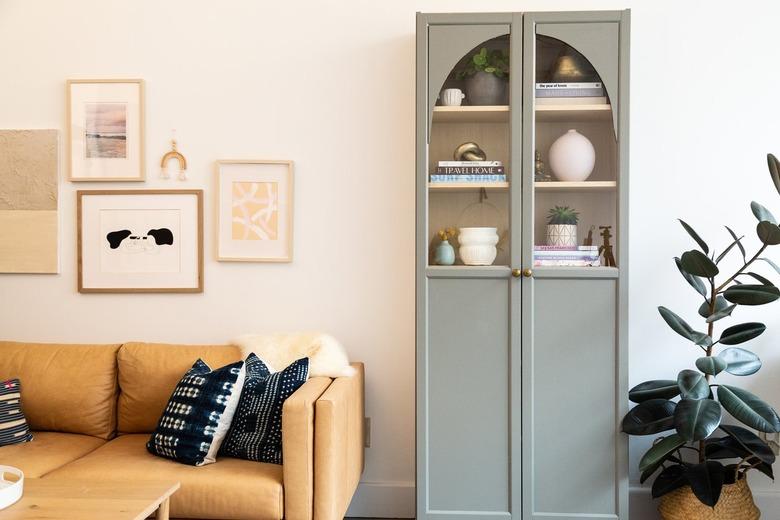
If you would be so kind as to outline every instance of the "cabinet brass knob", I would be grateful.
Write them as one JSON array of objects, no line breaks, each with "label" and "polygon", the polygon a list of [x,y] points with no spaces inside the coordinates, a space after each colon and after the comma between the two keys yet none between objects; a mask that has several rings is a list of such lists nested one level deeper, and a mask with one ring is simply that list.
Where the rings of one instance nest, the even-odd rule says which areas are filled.
[{"label": "cabinet brass knob", "polygon": [[523,272],[521,269],[512,269],[511,273],[513,277],[518,278],[522,276]]},{"label": "cabinet brass knob", "polygon": [[527,278],[532,277],[533,273],[532,269],[528,268],[526,268],[522,270],[522,276]]}]

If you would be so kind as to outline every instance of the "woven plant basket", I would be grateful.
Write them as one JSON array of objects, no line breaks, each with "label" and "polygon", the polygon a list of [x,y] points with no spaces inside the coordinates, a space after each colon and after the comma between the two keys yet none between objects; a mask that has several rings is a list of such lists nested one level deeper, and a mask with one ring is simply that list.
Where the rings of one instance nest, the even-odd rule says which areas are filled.
[{"label": "woven plant basket", "polygon": [[658,510],[664,520],[756,520],[760,518],[760,512],[754,503],[752,494],[745,477],[734,484],[724,485],[717,505],[712,509],[699,501],[687,485],[661,497]]}]

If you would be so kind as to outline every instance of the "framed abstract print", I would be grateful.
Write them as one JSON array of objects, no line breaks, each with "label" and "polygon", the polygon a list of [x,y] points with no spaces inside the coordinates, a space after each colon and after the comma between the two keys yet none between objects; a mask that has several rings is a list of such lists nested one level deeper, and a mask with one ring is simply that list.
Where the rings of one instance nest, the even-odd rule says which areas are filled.
[{"label": "framed abstract print", "polygon": [[222,261],[275,262],[291,262],[293,241],[293,161],[237,161],[217,161],[217,259]]},{"label": "framed abstract print", "polygon": [[78,260],[78,291],[84,293],[149,292],[203,292],[203,190],[81,190],[77,192]]},{"label": "framed abstract print", "polygon": [[70,181],[141,181],[145,180],[144,152],[144,83],[141,79],[125,80],[68,80],[67,85],[69,176]]}]

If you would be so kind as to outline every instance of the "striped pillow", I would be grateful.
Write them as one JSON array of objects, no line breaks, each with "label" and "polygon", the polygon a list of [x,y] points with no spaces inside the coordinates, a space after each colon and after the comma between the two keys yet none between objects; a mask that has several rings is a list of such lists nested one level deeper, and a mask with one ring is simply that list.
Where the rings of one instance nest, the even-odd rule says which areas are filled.
[{"label": "striped pillow", "polygon": [[0,382],[0,446],[8,445],[31,441],[33,438],[21,409],[21,392],[20,381],[16,379]]}]

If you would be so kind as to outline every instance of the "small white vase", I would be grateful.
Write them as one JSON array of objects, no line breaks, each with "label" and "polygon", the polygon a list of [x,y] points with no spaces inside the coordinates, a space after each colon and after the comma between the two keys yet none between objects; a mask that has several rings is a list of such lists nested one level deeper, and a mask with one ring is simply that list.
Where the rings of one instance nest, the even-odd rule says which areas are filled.
[{"label": "small white vase", "polygon": [[577,236],[577,225],[551,224],[547,226],[546,241],[548,246],[557,246],[572,247],[578,245]]},{"label": "small white vase", "polygon": [[568,182],[579,182],[584,181],[592,174],[595,164],[595,150],[589,139],[571,128],[553,143],[549,150],[548,158],[550,167],[558,180]]},{"label": "small white vase", "polygon": [[496,245],[499,240],[497,232],[497,228],[483,228],[474,227],[470,228],[460,228],[458,236],[459,249],[458,251],[462,261],[466,265],[492,265],[497,255]]}]

